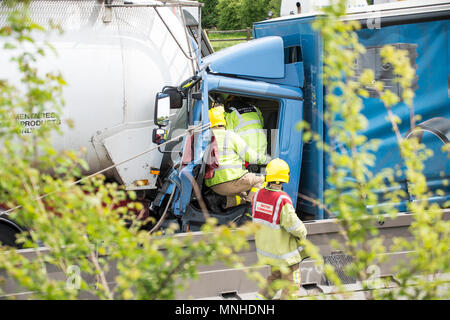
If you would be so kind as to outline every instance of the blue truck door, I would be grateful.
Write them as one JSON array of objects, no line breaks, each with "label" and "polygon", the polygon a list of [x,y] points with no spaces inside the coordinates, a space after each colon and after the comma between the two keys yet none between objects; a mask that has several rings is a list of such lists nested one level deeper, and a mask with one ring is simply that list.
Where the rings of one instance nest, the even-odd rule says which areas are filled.
[{"label": "blue truck door", "polygon": [[303,120],[303,101],[289,100],[284,100],[284,106],[280,109],[279,128],[279,137],[278,142],[277,155],[288,163],[290,168],[290,180],[288,184],[284,186],[284,191],[287,192],[292,199],[294,207],[296,207],[298,195],[303,151],[303,138],[302,131],[297,129],[296,126],[299,122]]}]

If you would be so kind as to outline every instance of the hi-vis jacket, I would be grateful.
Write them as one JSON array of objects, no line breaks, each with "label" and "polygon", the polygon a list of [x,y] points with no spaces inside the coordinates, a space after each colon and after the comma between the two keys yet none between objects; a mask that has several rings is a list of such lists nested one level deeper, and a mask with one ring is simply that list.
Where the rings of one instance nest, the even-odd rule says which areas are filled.
[{"label": "hi-vis jacket", "polygon": [[233,107],[228,110],[232,110],[226,114],[226,129],[234,131],[254,150],[262,154],[266,154],[267,148],[267,137],[263,128],[264,120],[260,111],[257,107],[250,105],[244,107],[238,108]]},{"label": "hi-vis jacket", "polygon": [[268,189],[267,187],[259,190],[254,196],[252,206],[252,214],[253,222],[262,225],[255,235],[255,240],[258,258],[261,263],[272,265],[285,265],[290,266],[298,263],[302,261],[301,251],[304,249],[300,244],[301,240],[306,238],[307,231],[301,220],[297,217],[290,198],[286,193],[280,190]]},{"label": "hi-vis jacket", "polygon": [[238,179],[249,172],[243,168],[244,162],[245,161],[252,163],[262,164],[266,163],[266,158],[265,154],[259,154],[249,147],[242,138],[232,131],[218,128],[212,128],[211,130],[215,137],[218,146],[219,156],[219,167],[214,169],[214,173],[212,179],[205,179],[206,186],[209,187],[222,183]]}]

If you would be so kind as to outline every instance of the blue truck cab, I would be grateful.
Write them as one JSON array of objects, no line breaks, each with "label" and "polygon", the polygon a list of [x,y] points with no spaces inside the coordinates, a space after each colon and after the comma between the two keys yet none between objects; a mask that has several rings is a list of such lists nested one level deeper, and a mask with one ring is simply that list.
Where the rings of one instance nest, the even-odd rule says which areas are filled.
[{"label": "blue truck cab", "polygon": [[[208,110],[214,101],[223,101],[224,97],[231,95],[240,97],[259,107],[263,115],[268,139],[268,153],[271,157],[284,159],[290,166],[290,182],[283,188],[291,197],[300,218],[320,220],[328,217],[322,208],[315,203],[305,200],[311,198],[323,204],[326,187],[328,160],[326,155],[314,142],[303,143],[302,132],[295,126],[304,119],[323,141],[328,142],[327,129],[323,119],[323,114],[327,107],[324,100],[325,90],[322,81],[322,66],[323,46],[320,34],[312,28],[312,23],[321,13],[297,15],[254,23],[253,32],[254,40],[231,47],[203,58],[200,62],[200,71],[177,88],[166,88],[158,97],[155,109],[155,123],[162,106],[162,99],[170,100],[171,108],[180,108],[168,127],[155,128],[154,138],[167,133],[170,138],[189,128],[195,128],[209,123]],[[415,114],[421,116],[417,131],[411,133],[409,125],[410,110],[402,101],[391,110],[401,119],[400,130],[404,137],[418,135],[423,143],[433,151],[433,156],[426,161],[424,170],[429,188],[433,195],[430,200],[445,206],[450,198],[450,163],[447,152],[442,147],[450,142],[450,4],[441,1],[412,7],[402,4],[373,6],[372,11],[377,9],[375,26],[371,12],[356,11],[342,18],[358,20],[363,28],[357,32],[361,42],[368,50],[355,64],[356,75],[368,68],[373,70],[377,80],[383,80],[390,90],[399,94],[401,89],[393,80],[392,66],[382,64],[379,52],[381,47],[388,44],[407,50],[417,75],[413,84],[415,92],[414,106]],[[204,157],[210,141],[211,130],[203,130],[165,147],[165,154],[161,168],[165,175],[159,194],[153,203],[154,208],[164,207],[168,200],[168,195],[174,193],[170,207],[174,217],[182,221],[183,231],[193,230],[204,221],[200,203],[211,191],[203,185]],[[387,118],[386,109],[374,93],[369,90],[370,96],[364,99],[363,113],[370,123],[364,134],[370,139],[381,139],[381,144],[376,154],[375,173],[387,167],[400,169],[404,168],[399,152],[395,135]],[[250,207],[243,205],[224,212],[209,212],[222,223],[241,221]],[[405,211],[407,202],[415,200],[409,195],[397,206],[399,211]],[[397,181],[408,195],[408,182],[405,177],[400,176]],[[190,149],[190,157],[186,158],[186,148]]]}]

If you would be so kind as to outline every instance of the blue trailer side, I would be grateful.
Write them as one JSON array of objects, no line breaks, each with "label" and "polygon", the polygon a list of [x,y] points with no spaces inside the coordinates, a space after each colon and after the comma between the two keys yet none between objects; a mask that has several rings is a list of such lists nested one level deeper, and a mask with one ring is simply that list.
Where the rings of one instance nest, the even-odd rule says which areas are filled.
[{"label": "blue trailer side", "polygon": [[[415,65],[418,77],[415,86],[414,112],[422,117],[418,123],[430,124],[440,127],[441,132],[447,133],[450,120],[449,92],[449,24],[448,15],[441,15],[436,20],[416,22],[410,15],[397,19],[395,24],[376,29],[363,29],[358,31],[359,41],[369,49],[367,55],[354,68],[372,68],[378,80],[385,80],[392,91],[399,93],[399,87],[389,79],[389,67],[382,64],[379,55],[379,50],[383,45],[390,44],[410,51],[412,64]],[[324,141],[328,141],[322,117],[324,109],[324,90],[321,79],[322,65],[322,41],[319,34],[310,27],[317,16],[299,17],[262,22],[254,24],[254,37],[259,38],[276,35],[282,37],[287,57],[294,51],[302,52],[296,57],[303,62],[305,75],[304,94],[304,118],[311,126],[312,130],[319,134]],[[363,113],[369,121],[369,125],[364,134],[370,139],[381,139],[382,143],[376,154],[377,160],[372,172],[377,173],[384,168],[403,168],[396,139],[390,124],[386,119],[387,113],[380,100],[375,97],[364,99]],[[443,190],[444,194],[433,196],[431,200],[444,204],[450,198],[450,188],[446,182],[450,176],[450,163],[445,152],[441,148],[447,141],[441,139],[434,133],[424,129],[421,140],[434,152],[434,156],[426,162],[424,171],[431,191]],[[326,187],[326,175],[327,159],[321,150],[313,143],[304,145],[301,166],[299,193],[323,201],[323,194]],[[392,109],[402,121],[400,131],[405,136],[410,128],[409,109],[404,103],[400,103]],[[299,199],[299,210],[314,215],[318,220],[326,217],[322,209],[305,200]],[[397,178],[404,190],[408,191],[406,179],[402,176]],[[398,209],[402,211],[406,210],[406,202],[413,199],[409,197],[402,203],[398,204]]]},{"label": "blue trailer side", "polygon": [[[449,51],[448,53],[450,20],[433,21],[387,26],[380,29],[364,29],[357,32],[361,43],[372,50],[376,50],[386,44],[396,45],[409,51],[411,63],[415,68],[417,77],[413,84],[415,90],[414,107],[414,113],[422,117],[417,123],[427,123],[435,121],[439,118],[450,120],[450,98],[448,93],[449,61]],[[363,112],[369,120],[369,126],[365,133],[367,137],[381,139],[382,143],[377,153],[377,161],[374,169],[375,173],[387,167],[401,167],[402,163],[396,141],[390,126],[386,119],[386,111],[379,99],[369,98],[364,100],[364,108]],[[436,135],[430,132],[423,132],[422,142],[434,152],[433,157],[425,162],[424,172],[430,190],[434,192],[439,189],[443,190],[446,195],[440,196],[435,194],[432,200],[444,204],[450,197],[450,188],[445,182],[450,176],[450,162],[442,149],[443,143]],[[405,137],[410,129],[409,108],[402,102],[391,109],[402,121],[399,127],[401,134]],[[405,190],[408,191],[406,179],[404,175],[399,178]],[[380,65],[374,67],[379,73],[390,66]],[[398,86],[391,83],[389,89],[400,94]],[[398,208],[402,211],[406,209],[405,203]]]}]

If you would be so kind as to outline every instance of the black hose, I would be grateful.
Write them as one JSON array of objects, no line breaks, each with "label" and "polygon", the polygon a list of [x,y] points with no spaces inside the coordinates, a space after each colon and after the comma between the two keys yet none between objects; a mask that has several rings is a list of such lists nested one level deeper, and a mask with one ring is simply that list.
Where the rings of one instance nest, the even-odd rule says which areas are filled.
[{"label": "black hose", "polygon": [[170,206],[171,202],[172,199],[176,190],[176,189],[175,185],[174,188],[171,194],[165,209],[161,217],[157,223],[149,232],[149,234],[151,234],[159,228],[166,218],[169,206]]}]

